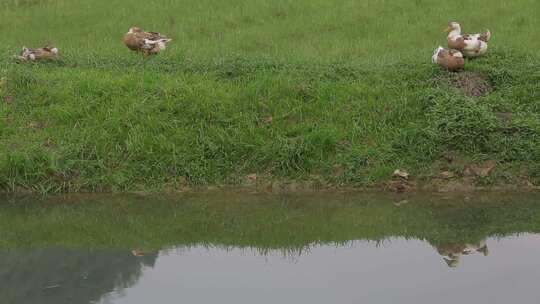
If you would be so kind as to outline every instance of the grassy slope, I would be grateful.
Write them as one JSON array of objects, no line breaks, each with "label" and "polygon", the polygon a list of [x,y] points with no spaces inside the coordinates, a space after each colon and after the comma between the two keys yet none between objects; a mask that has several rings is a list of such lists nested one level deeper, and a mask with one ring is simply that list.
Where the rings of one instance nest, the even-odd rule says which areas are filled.
[{"label": "grassy slope", "polygon": [[[8,1],[0,5],[0,28],[12,28],[3,36],[0,95],[14,100],[0,103],[0,188],[13,191],[21,187],[42,191],[115,190],[157,190],[189,184],[239,183],[251,172],[280,179],[310,180],[315,176],[334,183],[368,185],[386,179],[396,167],[404,167],[416,174],[429,172],[433,162],[450,150],[473,162],[492,158],[502,164],[498,176],[508,178],[505,170],[523,167],[536,182],[540,176],[540,51],[540,40],[533,37],[540,24],[534,13],[540,9],[538,1],[367,1],[167,1],[94,1],[84,4],[59,0]],[[468,98],[439,79],[456,77],[428,64],[433,47],[445,43],[441,28],[451,19],[460,20],[469,30],[482,30],[487,24],[494,33],[490,56],[470,62],[466,70],[484,73],[496,90],[485,98]],[[146,63],[123,47],[118,40],[131,24],[162,31],[175,39],[168,51]],[[49,41],[61,48],[63,59],[53,63],[16,65],[8,59],[21,45],[39,45]],[[511,122],[500,121],[496,113],[513,113]]]}]

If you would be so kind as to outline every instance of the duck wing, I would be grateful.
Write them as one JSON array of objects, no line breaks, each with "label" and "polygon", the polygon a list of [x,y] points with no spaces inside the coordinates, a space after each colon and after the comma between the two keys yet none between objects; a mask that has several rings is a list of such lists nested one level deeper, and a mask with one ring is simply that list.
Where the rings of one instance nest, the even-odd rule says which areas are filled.
[{"label": "duck wing", "polygon": [[130,49],[134,51],[135,51],[139,50],[143,48],[145,43],[145,39],[141,33],[128,33],[124,35],[123,41],[126,46]]},{"label": "duck wing", "polygon": [[454,56],[458,53],[462,54],[458,51],[450,50],[441,50],[438,55],[437,60],[437,64],[438,64],[446,69],[451,71],[455,71],[460,69],[463,68],[464,64],[464,60],[462,57]]},{"label": "duck wing", "polygon": [[126,35],[124,39],[125,44],[131,49],[136,50],[148,50],[153,48],[154,47],[153,38],[154,37],[156,36],[151,33],[147,32],[140,32],[138,33],[131,33]]},{"label": "duck wing", "polygon": [[480,34],[467,34],[462,36],[465,38],[463,39],[468,40],[478,40],[480,38]]},{"label": "duck wing", "polygon": [[479,40],[483,41],[487,43],[491,38],[491,33],[488,29],[486,32],[482,33],[470,34],[462,36],[467,40]]},{"label": "duck wing", "polygon": [[165,36],[160,34],[161,33],[155,32],[144,32],[143,34],[145,39],[152,41],[157,41],[165,39],[169,39]]},{"label": "duck wing", "polygon": [[53,58],[57,56],[52,52],[52,49],[48,47],[43,47],[45,48],[34,49],[33,52],[36,58],[42,59],[49,58]]},{"label": "duck wing", "polygon": [[475,51],[480,49],[482,45],[481,43],[482,43],[480,39],[480,34],[468,34],[462,36],[465,47],[460,50],[471,51]]},{"label": "duck wing", "polygon": [[464,37],[463,36],[459,36],[459,37],[452,39],[453,38],[448,38],[448,47],[451,49],[461,50],[465,49],[467,45]]}]

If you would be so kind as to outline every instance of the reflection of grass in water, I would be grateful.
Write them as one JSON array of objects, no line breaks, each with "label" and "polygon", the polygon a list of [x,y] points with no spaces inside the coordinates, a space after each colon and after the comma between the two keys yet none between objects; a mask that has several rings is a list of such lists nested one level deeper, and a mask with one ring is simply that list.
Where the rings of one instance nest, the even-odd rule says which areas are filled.
[{"label": "reflection of grass in water", "polygon": [[475,199],[465,202],[458,199],[453,203],[425,197],[409,199],[409,203],[400,207],[394,206],[392,197],[330,195],[302,196],[225,195],[221,194],[213,196],[157,197],[97,196],[54,203],[40,202],[3,204],[0,210],[0,247],[9,248],[59,245],[71,247],[109,247],[157,249],[176,245],[190,246],[194,245],[254,247],[262,250],[282,248],[300,250],[315,244],[345,244],[352,240],[367,240],[380,241],[390,237],[399,237],[424,239],[435,245],[453,243],[476,242],[488,236],[540,231],[540,205],[534,195],[516,197],[492,196],[489,201],[483,198]]},{"label": "reflection of grass in water", "polygon": [[150,255],[140,258],[133,257],[128,250],[115,250],[111,251],[95,250],[77,250],[57,248],[49,248],[46,249],[0,251],[0,293],[2,297],[1,303],[49,304],[70,303],[96,303],[103,295],[116,289],[121,290],[135,284],[142,274],[143,266],[153,266],[157,255]]}]

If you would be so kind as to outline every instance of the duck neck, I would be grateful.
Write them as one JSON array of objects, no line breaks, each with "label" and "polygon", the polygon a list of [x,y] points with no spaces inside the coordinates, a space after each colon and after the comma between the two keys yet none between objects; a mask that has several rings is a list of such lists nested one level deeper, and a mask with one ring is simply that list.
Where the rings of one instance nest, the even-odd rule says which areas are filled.
[{"label": "duck neck", "polygon": [[455,28],[451,31],[449,32],[448,37],[450,38],[454,38],[460,36],[461,36],[461,30],[458,26],[457,28]]}]

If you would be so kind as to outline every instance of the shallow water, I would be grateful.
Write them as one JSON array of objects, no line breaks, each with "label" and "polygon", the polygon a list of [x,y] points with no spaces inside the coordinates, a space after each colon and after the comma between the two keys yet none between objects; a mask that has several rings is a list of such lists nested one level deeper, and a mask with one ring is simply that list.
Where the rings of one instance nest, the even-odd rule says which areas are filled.
[{"label": "shallow water", "polygon": [[540,273],[540,201],[539,195],[494,195],[474,197],[392,196],[327,194],[323,195],[270,196],[250,195],[201,195],[181,197],[69,197],[43,200],[35,199],[6,199],[0,205],[0,285],[1,303],[254,303],[536,303]]}]

